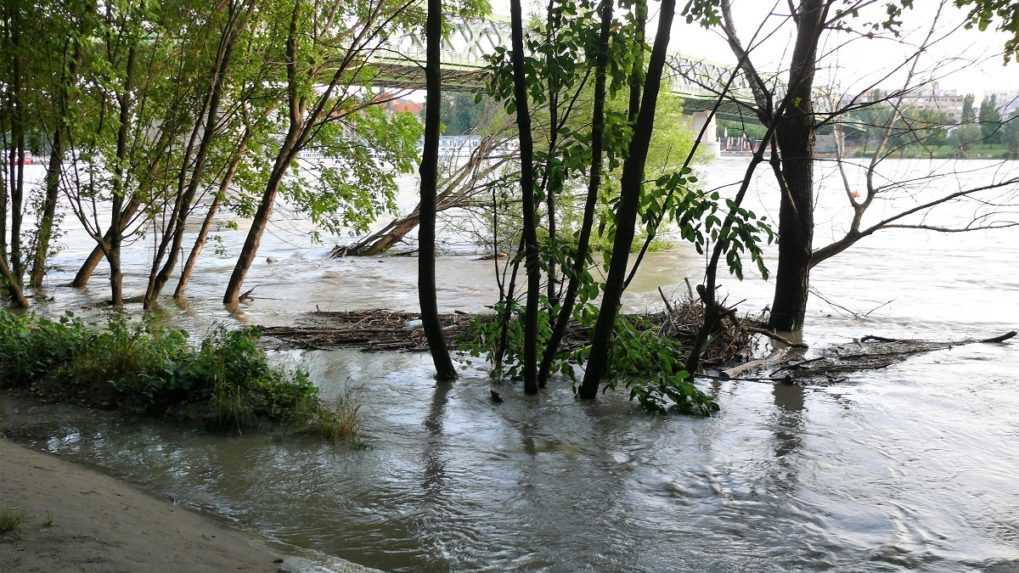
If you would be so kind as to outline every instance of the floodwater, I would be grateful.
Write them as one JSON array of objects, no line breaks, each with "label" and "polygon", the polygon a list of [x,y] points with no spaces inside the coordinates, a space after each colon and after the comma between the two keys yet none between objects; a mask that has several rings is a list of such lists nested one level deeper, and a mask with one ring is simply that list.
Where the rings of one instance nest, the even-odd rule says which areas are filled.
[{"label": "floodwater", "polygon": [[[0,398],[0,413],[11,436],[44,450],[99,467],[187,503],[202,507],[281,540],[387,570],[710,571],[1019,571],[1019,353],[1014,345],[972,345],[922,355],[882,370],[851,374],[843,382],[821,387],[738,382],[704,383],[722,408],[710,418],[644,416],[618,392],[590,404],[576,402],[566,381],[536,398],[525,397],[517,386],[502,385],[503,404],[492,404],[483,364],[464,362],[458,383],[436,386],[427,354],[367,354],[349,350],[281,353],[277,359],[307,368],[327,398],[351,391],[363,404],[366,450],[271,435],[214,436],[170,425],[89,414],[70,408],[27,404]],[[939,234],[899,229],[877,234],[816,269],[805,341],[817,348],[870,334],[946,340],[996,335],[1019,326],[1019,231],[1004,230],[975,234]],[[248,280],[257,298],[239,319],[250,323],[286,324],[302,311],[371,308],[415,309],[415,259],[402,257],[330,260],[327,245],[309,245],[304,222],[281,213]],[[172,318],[199,334],[214,323],[235,320],[217,304],[241,236],[234,231],[223,233],[224,257],[209,251],[194,280],[190,308],[169,310]],[[442,309],[480,310],[495,299],[491,263],[466,254],[437,260]],[[704,262],[692,249],[682,247],[650,255],[625,302],[633,311],[660,305],[656,287],[680,294],[685,276],[696,282]],[[821,165],[817,245],[835,237],[848,219],[839,177]],[[770,284],[754,274],[741,283],[729,277],[723,285],[744,311],[757,312],[770,302]],[[101,275],[85,293],[52,286],[49,312],[80,308],[108,295]],[[66,283],[89,244],[70,234],[49,282]],[[717,186],[740,178],[745,160],[730,157],[702,168],[706,182]],[[752,185],[749,205],[761,214],[774,215],[775,192],[766,173]],[[935,213],[927,223],[962,221],[988,206],[966,202]],[[128,295],[141,291],[145,248],[140,242],[128,270]],[[907,202],[957,188],[954,179],[918,183]],[[903,161],[889,164],[899,178],[930,171],[929,162]],[[966,162],[942,169],[1018,169],[1015,165]],[[989,171],[959,174],[963,183],[987,179]]]}]

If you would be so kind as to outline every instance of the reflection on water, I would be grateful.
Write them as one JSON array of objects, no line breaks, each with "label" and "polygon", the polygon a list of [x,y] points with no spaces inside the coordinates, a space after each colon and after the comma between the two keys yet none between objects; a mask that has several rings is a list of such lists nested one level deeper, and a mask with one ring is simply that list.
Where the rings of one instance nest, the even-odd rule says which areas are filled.
[{"label": "reflection on water", "polygon": [[[619,394],[608,394],[594,404],[578,404],[563,381],[535,400],[509,385],[498,388],[506,402],[495,405],[489,398],[489,380],[480,365],[467,365],[456,384],[435,384],[426,354],[366,354],[348,350],[281,354],[279,360],[304,366],[328,399],[351,391],[362,403],[367,450],[336,448],[312,440],[272,435],[212,436],[186,428],[85,413],[70,408],[0,399],[0,417],[11,436],[45,450],[100,466],[177,499],[218,512],[274,537],[384,569],[412,571],[478,570],[747,571],[828,570],[869,571],[1019,571],[1019,460],[1015,446],[1019,437],[1019,355],[1011,345],[970,345],[920,356],[883,370],[854,374],[841,384],[819,387],[714,381],[707,387],[721,403],[721,413],[708,419],[642,416]],[[998,334],[1019,324],[1014,265],[1019,256],[1016,235],[1004,232],[976,236],[878,235],[817,269],[812,284],[829,298],[861,311],[894,300],[866,320],[813,300],[805,340],[816,347],[873,333],[946,339]],[[278,262],[257,265],[249,279],[259,300],[247,309],[247,322],[269,324],[291,322],[297,312],[378,307],[415,308],[415,261],[405,258],[329,260],[285,229],[284,221],[266,241],[264,253]],[[439,258],[440,306],[474,311],[492,302],[491,263],[462,256]],[[658,305],[656,287],[680,294],[684,276],[695,278],[702,261],[693,251],[679,249],[650,255],[626,302],[632,310]],[[210,255],[195,276],[190,307],[167,313],[199,334],[214,322],[232,320],[216,301],[232,260]],[[769,304],[769,284],[752,278],[724,285],[748,312]],[[51,288],[53,312],[96,302],[106,295],[103,276],[90,292]],[[66,281],[80,256],[78,245],[58,257],[52,285]],[[137,254],[127,290],[141,291],[144,260]],[[223,242],[229,252],[241,239],[228,233]],[[739,168],[720,161],[721,178]]]}]

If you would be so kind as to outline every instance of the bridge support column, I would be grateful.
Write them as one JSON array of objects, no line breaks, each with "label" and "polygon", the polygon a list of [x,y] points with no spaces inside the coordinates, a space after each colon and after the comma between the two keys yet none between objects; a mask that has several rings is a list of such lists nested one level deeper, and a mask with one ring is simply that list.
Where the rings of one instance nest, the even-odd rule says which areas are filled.
[{"label": "bridge support column", "polygon": [[711,114],[709,110],[694,112],[688,116],[689,126],[695,138],[707,122],[708,126],[701,141],[700,148],[706,153],[713,157],[718,157],[720,150],[720,145],[717,136],[717,128],[716,117]]}]

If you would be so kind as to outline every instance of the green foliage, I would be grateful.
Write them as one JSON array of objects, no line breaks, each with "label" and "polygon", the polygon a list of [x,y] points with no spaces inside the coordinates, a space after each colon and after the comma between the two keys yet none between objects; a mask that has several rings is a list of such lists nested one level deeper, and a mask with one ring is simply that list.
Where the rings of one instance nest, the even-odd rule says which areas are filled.
[{"label": "green foliage", "polygon": [[963,106],[961,114],[960,123],[964,125],[976,122],[976,113],[974,108],[975,96],[972,94],[965,94],[963,101]]},{"label": "green foliage", "polygon": [[321,160],[310,159],[308,168],[300,167],[294,169],[295,176],[284,183],[284,193],[318,226],[333,234],[348,230],[355,234],[364,233],[379,214],[396,209],[397,175],[411,171],[416,167],[418,158],[417,144],[422,134],[422,125],[412,113],[388,113],[379,106],[373,106],[350,115],[345,122],[324,124],[318,131],[314,144]]},{"label": "green foliage", "polygon": [[948,128],[953,126],[954,122],[947,113],[922,107],[914,107],[904,106],[897,109],[887,105],[874,105],[856,111],[847,119],[847,126],[854,128],[846,137],[859,141],[865,149],[876,149],[888,134],[888,141],[884,151],[890,151],[908,146],[929,146],[934,147],[947,144],[949,140]]},{"label": "green foliage", "polygon": [[317,389],[303,371],[289,371],[271,366],[265,353],[258,347],[256,331],[217,329],[193,349],[185,332],[149,321],[132,323],[118,316],[103,327],[91,327],[69,314],[56,321],[30,315],[20,317],[5,311],[0,312],[0,379],[5,386],[25,387],[54,400],[81,400],[99,407],[118,407],[154,416],[170,415],[201,418],[217,428],[244,428],[264,420],[291,424],[298,427],[328,423],[335,414],[319,402]]},{"label": "green foliage", "polygon": [[1001,142],[1001,116],[997,108],[996,96],[991,95],[982,99],[979,109],[978,121],[980,125],[982,138],[983,143],[994,144]]},{"label": "green foliage", "polygon": [[1005,43],[1003,55],[1006,63],[1019,55],[1019,8],[1013,0],[954,0],[957,6],[970,8],[967,18],[967,28],[977,27],[980,31],[987,30],[993,23],[996,30],[1012,35]]},{"label": "green foliage", "polygon": [[[684,350],[676,338],[658,335],[657,328],[640,318],[620,316],[616,321],[610,352],[609,369],[603,391],[622,385],[628,390],[630,399],[638,402],[645,411],[653,413],[665,413],[672,410],[687,414],[706,415],[718,410],[717,404],[692,384],[679,357],[684,356]],[[504,374],[513,379],[522,377],[524,339],[523,328],[523,307],[513,302],[512,317],[508,324],[507,341],[503,362],[503,372],[492,375]],[[459,344],[473,356],[493,356],[499,342],[501,328],[498,320],[488,317],[475,320]],[[590,350],[589,344],[576,348],[562,350],[554,361],[552,370],[576,383],[576,374],[587,360]],[[597,307],[592,304],[578,304],[573,318],[580,329],[592,329],[597,319]],[[539,317],[539,348],[543,348],[550,334],[547,317],[559,308],[549,308],[548,301],[543,299]],[[505,308],[501,302],[496,308],[498,317]]]}]

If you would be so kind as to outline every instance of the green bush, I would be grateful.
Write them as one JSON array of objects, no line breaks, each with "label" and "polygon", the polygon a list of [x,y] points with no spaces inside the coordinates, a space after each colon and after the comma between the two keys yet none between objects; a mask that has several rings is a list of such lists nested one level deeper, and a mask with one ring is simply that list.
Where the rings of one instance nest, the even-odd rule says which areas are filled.
[{"label": "green bush", "polygon": [[271,366],[264,351],[259,348],[256,329],[232,330],[219,327],[195,349],[189,344],[186,332],[149,321],[132,322],[120,317],[111,319],[104,327],[91,327],[69,314],[56,321],[32,315],[19,316],[0,310],[0,386],[27,387],[46,398],[63,401],[79,401],[98,407],[127,409],[149,415],[199,418],[213,426],[239,429],[263,421],[284,422],[309,431],[328,426],[338,411],[321,404],[317,389],[303,371],[289,371]]},{"label": "green bush", "polygon": [[[676,338],[659,335],[658,329],[649,324],[641,324],[639,317],[617,316],[609,352],[609,370],[602,389],[615,389],[620,383],[628,390],[630,399],[638,402],[646,412],[663,413],[671,410],[694,415],[709,415],[719,409],[717,403],[692,384],[681,360],[686,351]],[[483,317],[475,320],[459,342],[459,346],[474,356],[493,357],[499,342],[502,327],[496,317]],[[523,322],[524,309],[514,301],[512,310],[514,317],[509,321],[502,372],[492,372],[497,376],[504,374],[514,379],[522,377],[524,339]],[[587,361],[590,351],[589,344],[570,349],[564,344],[553,364],[552,370],[576,383],[575,374]],[[597,319],[598,308],[591,304],[582,304],[573,312],[576,325],[587,330],[592,329]],[[538,320],[539,327],[538,340],[539,358],[551,333],[547,300],[543,298]],[[496,306],[497,316],[501,316],[505,308],[502,303]]]}]

